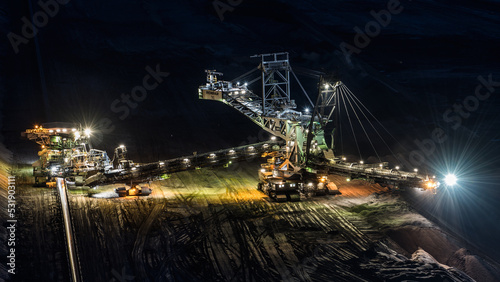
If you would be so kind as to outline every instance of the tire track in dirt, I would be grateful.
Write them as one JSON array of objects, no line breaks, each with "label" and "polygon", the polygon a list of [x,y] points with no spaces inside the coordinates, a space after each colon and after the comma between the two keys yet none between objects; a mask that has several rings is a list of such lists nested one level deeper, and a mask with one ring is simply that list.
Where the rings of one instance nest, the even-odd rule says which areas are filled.
[{"label": "tire track in dirt", "polygon": [[139,276],[145,278],[147,277],[146,270],[145,262],[146,260],[143,253],[144,247],[145,242],[148,237],[148,233],[153,223],[158,217],[158,216],[163,210],[165,206],[164,204],[156,204],[153,209],[149,215],[140,227],[137,233],[136,238],[132,252],[132,257],[135,261],[135,266]]},{"label": "tire track in dirt", "polygon": [[343,210],[342,208],[335,206],[331,204],[324,204],[331,212],[331,213],[337,220],[338,227],[340,228],[342,236],[345,236],[346,240],[356,245],[357,249],[363,252],[367,250],[372,243],[365,234],[364,234],[355,226],[343,216],[339,210]]},{"label": "tire track in dirt", "polygon": [[213,267],[216,271],[217,275],[221,278],[229,279],[235,276],[231,266],[231,261],[225,250],[226,250],[226,245],[224,244],[225,236],[221,228],[221,222],[223,222],[225,209],[224,207],[219,207],[209,206],[209,210],[208,212],[212,215],[210,224],[207,227],[208,237],[209,241],[207,243],[208,253],[212,259],[211,260]]}]

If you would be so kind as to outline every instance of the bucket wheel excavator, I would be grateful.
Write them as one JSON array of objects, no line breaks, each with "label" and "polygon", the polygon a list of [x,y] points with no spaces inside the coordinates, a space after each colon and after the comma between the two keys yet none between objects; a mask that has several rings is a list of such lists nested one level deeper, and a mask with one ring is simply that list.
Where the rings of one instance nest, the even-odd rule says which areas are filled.
[{"label": "bucket wheel excavator", "polygon": [[[264,154],[263,157],[268,157],[267,163],[263,164],[259,173],[260,180],[258,187],[272,198],[279,201],[288,200],[294,201],[300,199],[300,193],[315,194],[326,194],[327,184],[326,175],[320,176],[309,167],[311,160],[327,162],[334,160],[333,145],[333,140],[328,144],[325,139],[325,131],[335,109],[337,88],[343,83],[339,81],[332,83],[320,80],[320,90],[316,103],[313,103],[299,81],[289,62],[289,53],[273,53],[251,56],[260,59],[260,66],[232,81],[225,81],[220,79],[223,74],[214,70],[206,70],[207,76],[207,81],[205,85],[201,85],[198,90],[200,99],[221,101],[240,112],[273,136],[283,139],[286,143],[280,150]],[[291,77],[295,78],[307,99],[313,108],[312,112],[303,112],[296,110],[297,106],[290,96],[290,87]],[[262,95],[257,95],[247,87],[260,79],[262,86]],[[259,70],[261,75],[249,82],[241,83],[237,80],[250,76]]]},{"label": "bucket wheel excavator", "polygon": [[[297,200],[297,194],[317,195],[327,193],[332,185],[328,185],[327,173],[345,176],[348,180],[357,178],[392,186],[396,188],[412,187],[435,191],[440,183],[433,177],[417,173],[417,168],[412,172],[403,171],[397,166],[393,169],[389,168],[387,161],[374,164],[366,164],[362,161],[351,163],[347,162],[345,157],[336,158],[334,154],[334,131],[332,121],[332,116],[337,107],[348,102],[366,137],[374,147],[355,109],[361,111],[365,110],[376,120],[367,109],[342,82],[334,77],[326,77],[321,73],[308,70],[305,74],[319,79],[317,100],[314,104],[289,63],[289,53],[280,53],[263,54],[251,56],[260,59],[260,64],[252,70],[231,81],[222,80],[223,73],[212,70],[206,70],[207,82],[198,87],[199,99],[220,101],[240,112],[274,137],[284,140],[285,144],[273,155],[264,155],[269,158],[267,163],[263,164],[259,176],[260,182],[258,187],[275,200]],[[290,96],[290,82],[293,77],[296,81],[313,110],[298,111],[296,103]],[[259,80],[261,83],[260,95],[256,94],[247,87]],[[367,123],[381,136],[370,121]],[[255,78],[250,77],[257,72],[261,75]],[[352,130],[351,118],[347,115]],[[366,118],[368,114],[360,113]],[[357,143],[355,135],[353,140]]]}]

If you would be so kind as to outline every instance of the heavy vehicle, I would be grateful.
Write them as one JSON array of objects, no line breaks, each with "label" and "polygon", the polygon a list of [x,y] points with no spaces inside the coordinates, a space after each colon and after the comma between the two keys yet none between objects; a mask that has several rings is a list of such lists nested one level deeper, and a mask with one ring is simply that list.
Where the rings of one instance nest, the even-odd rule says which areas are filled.
[{"label": "heavy vehicle", "polygon": [[426,177],[424,180],[425,185],[421,185],[423,186],[420,188],[422,191],[430,191],[434,194],[438,193],[437,192],[438,187],[439,189],[440,184],[435,178],[435,176],[431,177],[427,176]]},{"label": "heavy vehicle", "polygon": [[[276,138],[282,139],[287,143],[275,152],[276,156],[270,156],[269,163],[263,164],[259,175],[260,179],[259,188],[272,198],[282,200],[286,198],[295,200],[300,199],[300,193],[311,195],[326,194],[326,178],[319,177],[315,172],[305,170],[311,160],[330,162],[334,158],[332,142],[328,143],[325,138],[326,125],[331,121],[331,117],[336,105],[336,95],[342,83],[323,83],[315,105],[298,80],[290,65],[288,53],[273,53],[251,56],[261,59],[260,66],[240,77],[245,78],[255,71],[260,70],[261,76],[248,82],[242,83],[238,82],[238,78],[232,81],[225,81],[220,79],[223,74],[214,70],[206,70],[207,76],[207,83],[200,86],[198,91],[200,99],[221,101],[239,111]],[[292,74],[297,81],[314,110],[310,113],[298,111],[295,101],[290,98],[290,84]],[[257,95],[247,87],[258,80],[262,81],[262,95]]]},{"label": "heavy vehicle", "polygon": [[[33,164],[33,173],[35,180],[35,186],[55,187],[55,177],[62,177],[66,179],[67,183],[78,186],[86,185],[91,186],[99,184],[113,183],[138,178],[137,167],[132,160],[127,159],[126,155],[127,151],[125,146],[121,145],[115,149],[113,160],[110,159],[105,151],[91,148],[90,142],[91,130],[75,126],[69,123],[47,123],[25,131],[21,134],[28,139],[34,141],[42,147],[38,154],[41,158]],[[131,185],[132,188],[117,189],[118,195],[142,195],[146,196],[151,194],[151,189],[144,185]],[[116,162],[116,168],[112,163]]]},{"label": "heavy vehicle", "polygon": [[[299,174],[301,181],[288,185],[289,169],[282,170],[278,169],[269,170],[266,163],[263,168],[264,172],[259,173],[260,178],[259,189],[264,191],[273,198],[290,198],[289,195],[295,195],[295,190],[314,195],[325,194],[328,190],[322,180],[328,180],[309,170],[318,168],[328,173],[344,175],[348,178],[358,178],[383,183],[397,187],[415,187],[425,189],[436,189],[439,183],[429,182],[425,176],[415,173],[400,171],[393,173],[384,162],[379,169],[379,164],[347,163],[345,157],[335,157],[333,115],[337,106],[348,103],[368,139],[370,139],[356,111],[368,110],[336,76],[326,76],[322,73],[307,70],[308,75],[319,79],[317,100],[314,104],[298,79],[289,62],[289,54],[285,52],[280,53],[262,54],[251,56],[260,60],[258,67],[230,81],[221,80],[223,73],[212,70],[206,70],[206,83],[198,87],[199,99],[220,101],[240,112],[275,138],[284,139],[285,145],[278,150],[287,162],[296,168],[294,172]],[[312,112],[307,108],[303,111],[297,110],[296,100],[291,99],[290,82],[294,77],[312,108]],[[260,96],[254,93],[248,86],[261,80]],[[260,71],[260,77],[251,77],[252,73]],[[347,114],[351,130],[353,130],[350,116]],[[301,167],[307,171],[299,173]],[[368,123],[376,131],[371,122]],[[358,146],[355,135],[354,140]],[[246,81],[240,84],[240,80]]]},{"label": "heavy vehicle", "polygon": [[310,172],[305,169],[301,171],[302,180],[304,184],[303,189],[303,193],[310,196],[320,196],[324,195],[329,194],[329,181],[326,174],[320,174],[316,172]]},{"label": "heavy vehicle", "polygon": [[33,164],[33,173],[36,186],[45,186],[54,183],[56,177],[62,177],[66,178],[77,185],[83,185],[86,179],[101,171],[106,171],[112,168],[112,164],[106,152],[101,150],[91,149],[89,141],[91,131],[88,129],[79,128],[69,123],[47,123],[25,131],[21,135],[26,138],[35,142],[41,146],[41,150],[38,153],[40,159]]},{"label": "heavy vehicle", "polygon": [[148,196],[152,193],[152,189],[150,188],[150,184],[146,184],[142,183],[140,184],[132,184],[129,186],[119,187],[115,189],[115,193],[117,193],[119,197],[134,196]]},{"label": "heavy vehicle", "polygon": [[142,164],[138,164],[127,158],[127,149],[123,144],[114,149],[114,159],[110,160],[106,152],[102,150],[92,149],[90,145],[92,130],[74,126],[69,123],[50,123],[25,130],[21,135],[30,140],[34,141],[42,147],[39,153],[40,159],[33,164],[33,169],[36,186],[56,187],[55,177],[63,177],[70,186],[77,185],[85,185],[91,187],[108,184],[119,183],[133,183],[129,186],[124,186],[115,190],[121,196],[135,195],[146,196],[152,193],[148,185],[143,184],[151,181],[163,179],[171,173],[203,167],[226,167],[231,163],[250,159],[274,148],[279,148],[281,142],[274,140],[225,149],[207,153],[195,154],[174,159]]},{"label": "heavy vehicle", "polygon": [[272,199],[278,201],[300,201],[300,193],[303,187],[302,177],[298,172],[290,161],[284,157],[283,153],[276,151],[262,154],[262,157],[268,157],[267,162],[261,165],[261,169],[259,172],[259,178],[258,189],[262,191]]},{"label": "heavy vehicle", "polygon": [[329,182],[325,173],[321,175],[314,171],[310,171],[295,166],[286,158],[282,152],[277,151],[273,151],[262,154],[263,158],[268,158],[267,163],[261,164],[261,169],[259,172],[259,178],[258,189],[264,192],[272,199],[278,201],[296,201],[300,200],[301,194],[309,196],[324,195],[328,194],[328,186]]},{"label": "heavy vehicle", "polygon": [[[349,178],[359,178],[400,187],[417,187],[425,189],[436,189],[440,184],[415,173],[401,171],[396,167],[397,173],[381,162],[381,168],[375,165],[348,163],[343,156],[341,161],[334,153],[334,132],[331,126],[334,111],[341,101],[352,99],[353,93],[340,81],[335,77],[327,78],[315,74],[319,81],[316,103],[312,102],[291,67],[289,61],[288,53],[271,53],[252,56],[260,58],[259,66],[232,81],[219,80],[222,73],[207,69],[207,82],[198,88],[199,98],[224,102],[246,116],[264,130],[272,135],[272,141],[246,145],[234,148],[145,164],[137,164],[126,158],[126,147],[121,145],[116,150],[112,161],[105,151],[91,148],[90,140],[91,130],[69,124],[54,123],[37,126],[33,129],[27,129],[22,135],[40,145],[39,160],[32,165],[36,185],[52,185],[55,177],[63,177],[77,185],[95,185],[130,181],[143,182],[158,178],[169,173],[208,166],[227,166],[231,163],[252,157],[264,152],[274,151],[278,154],[274,160],[263,165],[261,169],[259,188],[275,199],[297,200],[301,193],[308,195],[319,195],[328,193],[328,173],[343,175]],[[294,76],[313,110],[298,111],[295,101],[291,97],[290,86],[291,76]],[[256,95],[248,86],[259,80],[262,82],[262,95]],[[241,84],[238,80],[247,78],[255,71],[260,71],[261,76]],[[318,169],[323,170],[322,174],[314,171]]]}]

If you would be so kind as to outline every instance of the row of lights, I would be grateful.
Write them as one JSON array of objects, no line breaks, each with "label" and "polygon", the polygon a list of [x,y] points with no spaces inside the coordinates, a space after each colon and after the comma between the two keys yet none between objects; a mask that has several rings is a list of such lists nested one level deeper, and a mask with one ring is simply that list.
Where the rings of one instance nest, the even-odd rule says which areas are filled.
[{"label": "row of lights", "polygon": [[[242,89],[241,94],[246,94],[246,92],[247,91],[243,90]],[[240,92],[239,91],[235,91],[234,94],[240,94]],[[240,86],[240,82],[237,82],[237,86]],[[244,83],[245,88],[248,84],[246,83]]]},{"label": "row of lights", "polygon": [[[447,174],[444,179],[445,184],[449,186],[453,186],[457,183],[458,179],[456,175],[449,173],[451,174]],[[418,173],[418,168],[414,168],[414,172],[417,173]],[[395,166],[395,169],[398,170],[401,168],[399,166]],[[342,160],[345,161],[347,160],[346,157],[342,157]],[[363,164],[364,164],[364,162],[362,160],[358,163]],[[378,165],[382,168],[383,166],[382,164]],[[433,179],[437,178],[435,177],[437,176],[432,176]]]},{"label": "row of lights", "polygon": [[[48,132],[50,133],[54,133],[54,131],[58,133],[64,133],[68,132],[68,129],[66,128],[58,128],[56,129],[49,129]],[[75,127],[70,130],[74,133],[75,136],[75,140],[80,138],[80,134]],[[87,128],[84,131],[85,135],[88,137],[90,137],[91,133],[91,129]],[[35,129],[43,130],[43,127],[41,126],[35,125]],[[42,145],[42,149],[46,148],[44,147],[46,146]],[[62,139],[65,140],[65,139],[66,138]]]},{"label": "row of lights", "polygon": [[[342,161],[346,161],[347,159],[346,157],[342,157]],[[395,166],[395,169],[398,170],[401,168],[399,166]],[[362,160],[359,161],[360,164],[364,164],[364,161]],[[413,170],[416,172],[418,172],[418,169],[416,168]],[[383,165],[381,164],[378,165],[381,167],[383,167]]]},{"label": "row of lights", "polygon": [[[209,158],[215,158],[216,156],[216,154],[215,153],[211,153],[209,156]],[[249,147],[248,148],[249,151],[254,151],[255,149],[255,147],[251,146]],[[234,154],[236,153],[235,150],[231,149],[230,151],[229,149],[229,154]],[[186,158],[184,159],[183,160],[184,163],[188,163],[191,161],[187,158]],[[161,165],[164,165],[164,163],[162,162],[158,163]],[[120,147],[122,147],[121,145]]]},{"label": "row of lights", "polygon": [[[59,128],[55,130],[55,132],[59,133],[61,132],[66,133],[68,130],[65,128],[61,129]],[[84,130],[84,133],[88,136],[90,136],[91,132],[91,129],[88,128]],[[75,135],[79,134],[76,128],[72,128],[71,131],[76,133],[75,134]],[[49,133],[53,133],[54,131],[52,128],[51,130],[50,128]],[[36,129],[40,128],[41,129],[43,128],[41,127],[35,126]]]}]

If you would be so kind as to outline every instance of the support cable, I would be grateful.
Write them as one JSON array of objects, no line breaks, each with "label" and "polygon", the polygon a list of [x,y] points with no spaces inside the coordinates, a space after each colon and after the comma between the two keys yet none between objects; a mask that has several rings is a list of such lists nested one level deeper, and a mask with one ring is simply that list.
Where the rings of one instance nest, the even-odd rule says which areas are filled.
[{"label": "support cable", "polygon": [[347,115],[348,119],[354,139],[359,155],[360,159],[362,159],[361,151],[360,150],[355,133],[353,127],[349,112],[347,108],[345,103],[345,99],[343,93],[343,91],[339,91],[341,95],[342,101],[346,110]]},{"label": "support cable", "polygon": [[369,110],[351,91],[345,85],[341,85],[346,88],[346,90],[352,94],[353,96],[363,107],[377,122],[389,135],[392,138],[404,149],[406,150],[406,149],[399,141],[399,140],[394,137],[386,128]]},{"label": "support cable", "polygon": [[[399,161],[399,160],[390,147],[382,136],[366,115],[364,111],[361,108],[356,100],[353,98],[354,94],[350,91],[346,93],[348,94],[347,95],[351,97],[352,100],[356,106],[360,111],[362,115],[363,115],[375,132],[379,137],[385,145],[389,150],[394,157]],[[359,99],[358,100],[359,102]]]},{"label": "support cable", "polygon": [[238,82],[239,81],[243,78],[247,77],[248,76],[254,72],[258,70],[258,67],[255,67],[255,68],[247,72],[232,80],[230,81],[234,83],[234,82]]},{"label": "support cable", "polygon": [[247,84],[248,86],[262,79],[259,77],[256,78],[252,80],[253,81],[247,82]]},{"label": "support cable", "polygon": [[308,95],[304,88],[300,82],[292,69],[290,69],[290,71],[296,80],[300,87],[310,103],[313,108],[314,108],[314,104]]},{"label": "support cable", "polygon": [[371,146],[380,162],[381,162],[381,159],[373,143],[362,122],[353,106],[350,100],[349,96],[346,96],[346,99],[351,107],[357,119]]},{"label": "support cable", "polygon": [[340,99],[340,95],[338,94],[339,90],[338,88],[337,91],[337,95],[335,95],[336,103],[338,109],[337,116],[337,123],[339,128],[338,131],[339,131],[340,145],[341,155],[344,155],[343,136],[342,133],[342,129],[341,124],[342,126],[341,118],[341,114]]}]

